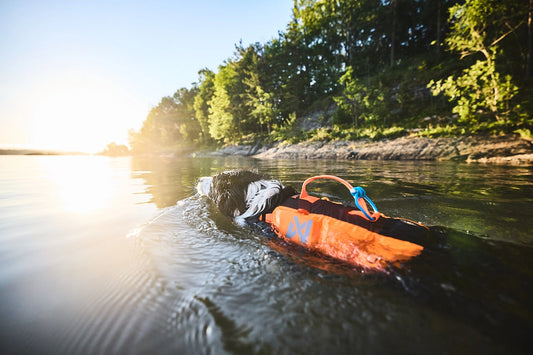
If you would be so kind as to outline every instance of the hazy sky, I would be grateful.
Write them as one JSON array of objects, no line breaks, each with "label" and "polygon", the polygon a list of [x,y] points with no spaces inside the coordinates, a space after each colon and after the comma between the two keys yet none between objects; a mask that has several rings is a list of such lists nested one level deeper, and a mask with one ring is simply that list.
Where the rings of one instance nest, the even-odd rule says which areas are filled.
[{"label": "hazy sky", "polygon": [[112,141],[126,144],[128,128],[138,129],[152,106],[157,105],[163,96],[172,95],[179,87],[190,87],[198,78],[197,71],[205,67],[217,72],[217,67],[233,54],[235,44],[242,40],[243,45],[258,42],[263,43],[277,36],[278,31],[283,31],[290,20],[293,0],[224,0],[126,1],[76,0],[54,1],[0,0],[0,147],[11,146],[91,151],[100,150]]}]

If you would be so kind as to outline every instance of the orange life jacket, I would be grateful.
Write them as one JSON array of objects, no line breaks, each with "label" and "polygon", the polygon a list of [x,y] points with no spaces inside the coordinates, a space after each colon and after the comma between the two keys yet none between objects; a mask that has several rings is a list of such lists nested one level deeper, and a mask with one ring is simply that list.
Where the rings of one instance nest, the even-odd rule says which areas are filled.
[{"label": "orange life jacket", "polygon": [[[378,212],[372,202],[364,195],[359,197],[355,196],[356,204],[361,210],[308,195],[306,191],[306,185],[310,182],[317,179],[332,179],[343,183],[354,196],[355,189],[348,182],[335,176],[322,175],[309,178],[303,183],[301,194],[291,197],[280,206],[276,207],[271,214],[265,215],[265,221],[271,225],[276,234],[286,240],[354,265],[374,269],[383,269],[389,265],[399,265],[420,254],[424,250],[422,246],[409,241],[395,238],[396,235],[407,239],[412,238],[416,239],[422,234],[427,235],[429,228],[408,220],[388,217]],[[369,201],[374,210],[371,214],[364,200]]]}]

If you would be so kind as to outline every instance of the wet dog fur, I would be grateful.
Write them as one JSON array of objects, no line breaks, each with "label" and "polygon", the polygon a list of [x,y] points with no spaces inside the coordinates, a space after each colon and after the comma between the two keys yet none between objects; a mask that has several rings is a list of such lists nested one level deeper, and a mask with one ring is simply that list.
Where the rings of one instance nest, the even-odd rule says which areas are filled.
[{"label": "wet dog fur", "polygon": [[296,190],[291,187],[286,187],[277,180],[270,179],[263,175],[253,171],[247,170],[230,170],[218,174],[212,177],[202,177],[198,180],[197,189],[199,194],[209,197],[215,204],[222,214],[235,220],[238,224],[243,225],[250,221],[257,220],[260,215],[272,212],[273,210],[290,196],[297,194]]}]

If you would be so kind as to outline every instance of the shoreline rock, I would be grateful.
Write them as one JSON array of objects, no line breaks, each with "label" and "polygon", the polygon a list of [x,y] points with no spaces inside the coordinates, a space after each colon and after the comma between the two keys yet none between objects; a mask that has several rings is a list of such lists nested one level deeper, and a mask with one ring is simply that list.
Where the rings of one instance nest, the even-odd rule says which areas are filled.
[{"label": "shoreline rock", "polygon": [[291,145],[278,144],[271,147],[263,147],[247,145],[243,146],[229,146],[207,154],[209,156],[251,156],[258,159],[309,159],[370,160],[432,160],[441,161],[450,160],[471,163],[520,164],[533,164],[533,142],[516,136],[505,135],[507,136],[470,136],[450,138],[405,137],[378,141],[363,140],[355,141],[303,142]]}]

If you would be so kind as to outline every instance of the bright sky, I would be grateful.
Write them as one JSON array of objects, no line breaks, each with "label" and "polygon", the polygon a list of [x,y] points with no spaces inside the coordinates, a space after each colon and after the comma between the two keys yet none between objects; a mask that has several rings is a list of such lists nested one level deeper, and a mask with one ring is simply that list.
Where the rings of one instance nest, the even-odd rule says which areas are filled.
[{"label": "bright sky", "polygon": [[241,39],[244,46],[256,42],[265,43],[285,29],[290,20],[294,0],[167,0],[138,1],[100,0],[34,0],[0,0],[0,147],[22,147],[96,152],[102,150],[110,141],[126,145],[128,128],[139,129],[151,108],[159,103],[161,97],[171,95],[181,87],[189,88],[198,78],[197,71],[205,67],[214,71],[226,59],[233,55],[235,46]]}]

